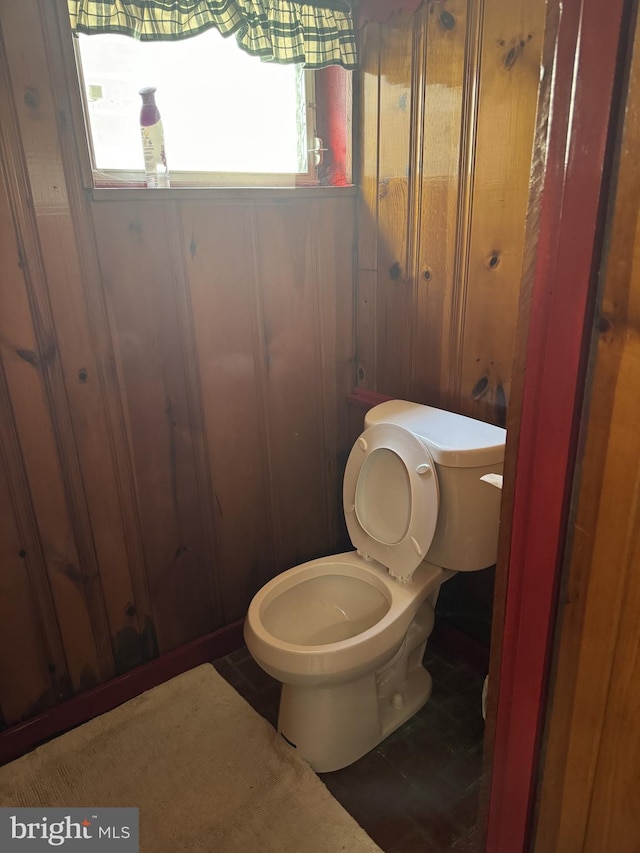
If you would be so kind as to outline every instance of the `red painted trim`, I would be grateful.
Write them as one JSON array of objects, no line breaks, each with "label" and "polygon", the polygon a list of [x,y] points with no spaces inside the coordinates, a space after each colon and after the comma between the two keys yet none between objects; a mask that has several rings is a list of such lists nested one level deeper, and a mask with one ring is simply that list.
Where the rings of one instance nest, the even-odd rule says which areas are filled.
[{"label": "red painted trim", "polygon": [[577,426],[584,382],[584,351],[594,302],[593,281],[602,216],[603,182],[624,0],[611,0],[605,13],[599,0],[565,0],[557,45],[555,85],[541,212],[541,224],[533,289],[520,438],[518,447],[511,549],[509,560],[503,654],[501,664],[487,842],[487,853],[517,853],[524,850],[532,803],[541,724],[545,706],[550,641],[554,625],[558,570],[565,540],[567,508],[575,461]]},{"label": "red painted trim", "polygon": [[348,405],[352,407],[364,410],[368,410],[381,403],[395,398],[364,389],[355,389],[347,398]]},{"label": "red painted trim", "polygon": [[323,146],[327,149],[323,155],[323,162],[318,168],[318,175],[321,184],[331,186],[348,186],[352,184],[349,151],[350,113],[349,92],[351,80],[350,72],[339,66],[329,66],[315,72],[316,121],[316,133],[323,141]]},{"label": "red painted trim", "polygon": [[243,645],[242,631],[244,620],[239,620],[225,627],[170,652],[121,676],[104,683],[44,712],[37,716],[0,733],[0,765],[16,758],[48,739],[81,724],[198,665],[212,661],[230,653]]}]

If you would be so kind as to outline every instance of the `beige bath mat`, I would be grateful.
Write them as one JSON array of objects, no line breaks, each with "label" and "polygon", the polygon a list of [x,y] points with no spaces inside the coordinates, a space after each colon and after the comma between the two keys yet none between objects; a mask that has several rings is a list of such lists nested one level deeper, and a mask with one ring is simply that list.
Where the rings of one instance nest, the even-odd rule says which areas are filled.
[{"label": "beige bath mat", "polygon": [[134,806],[140,809],[141,853],[328,853],[379,853],[379,849],[328,791],[310,768],[287,747],[269,725],[207,664],[177,677],[37,749],[0,770],[0,805],[21,807],[72,806]]}]

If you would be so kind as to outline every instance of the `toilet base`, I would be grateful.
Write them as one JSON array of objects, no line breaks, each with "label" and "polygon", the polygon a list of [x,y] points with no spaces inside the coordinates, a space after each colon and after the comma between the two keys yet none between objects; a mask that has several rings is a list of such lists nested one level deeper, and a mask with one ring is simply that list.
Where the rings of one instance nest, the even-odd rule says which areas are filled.
[{"label": "toilet base", "polygon": [[423,707],[431,696],[432,688],[432,678],[429,672],[421,666],[414,669],[405,683],[401,694],[402,704],[397,709],[393,703],[393,696],[390,702],[383,704],[380,708],[380,714],[383,732],[381,740],[385,738],[407,721]]},{"label": "toilet base", "polygon": [[352,682],[328,687],[308,687],[286,684],[282,686],[278,724],[278,731],[287,743],[318,772],[329,772],[348,766],[374,748],[397,728],[413,716],[430,698],[432,687],[431,677],[421,664],[410,669],[400,691],[380,698],[376,673],[370,673]]}]

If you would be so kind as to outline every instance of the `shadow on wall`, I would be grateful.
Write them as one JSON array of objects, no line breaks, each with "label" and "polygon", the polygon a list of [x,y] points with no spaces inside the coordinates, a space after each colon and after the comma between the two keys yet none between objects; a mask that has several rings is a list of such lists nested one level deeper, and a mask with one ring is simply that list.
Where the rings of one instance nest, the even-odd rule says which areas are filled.
[{"label": "shadow on wall", "polygon": [[442,586],[436,607],[436,619],[445,621],[488,648],[490,644],[495,572],[495,566],[479,572],[458,573]]}]

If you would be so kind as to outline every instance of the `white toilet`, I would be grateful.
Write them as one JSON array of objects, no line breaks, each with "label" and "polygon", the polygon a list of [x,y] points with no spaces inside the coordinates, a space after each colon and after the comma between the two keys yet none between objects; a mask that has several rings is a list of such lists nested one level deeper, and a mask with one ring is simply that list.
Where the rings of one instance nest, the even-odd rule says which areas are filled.
[{"label": "white toilet", "polygon": [[418,711],[431,696],[431,677],[422,664],[426,643],[434,625],[434,607],[441,584],[458,571],[476,571],[495,564],[501,493],[482,477],[502,473],[506,432],[501,428],[427,406],[396,400],[379,404],[365,415],[365,430],[353,446],[344,472],[343,499],[347,526],[355,551],[313,560],[285,571],[266,584],[251,601],[244,628],[245,643],[259,666],[283,684],[277,730],[317,772],[335,771],[357,760]]}]

